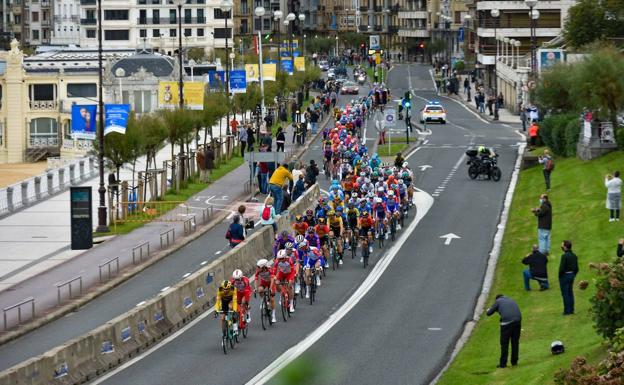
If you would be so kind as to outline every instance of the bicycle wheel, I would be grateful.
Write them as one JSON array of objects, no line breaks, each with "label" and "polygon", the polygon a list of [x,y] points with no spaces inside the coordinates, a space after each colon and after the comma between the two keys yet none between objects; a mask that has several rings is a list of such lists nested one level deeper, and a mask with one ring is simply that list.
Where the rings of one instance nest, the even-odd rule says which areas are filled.
[{"label": "bicycle wheel", "polygon": [[261,304],[260,314],[261,318],[261,322],[263,330],[266,330],[268,325],[270,325],[270,316],[268,313],[266,298],[263,298]]},{"label": "bicycle wheel", "polygon": [[332,246],[330,249],[330,258],[332,262],[332,270],[336,270],[336,251],[334,247]]},{"label": "bicycle wheel", "polygon": [[284,290],[282,287],[281,298],[281,311],[284,322],[287,322],[288,304],[288,299],[287,295],[285,295],[283,291]]},{"label": "bicycle wheel", "polygon": [[228,351],[228,342],[226,333],[225,331],[222,337],[222,346],[224,354],[227,355]]},{"label": "bicycle wheel", "polygon": [[382,248],[384,247],[385,232],[383,227],[382,227],[379,232],[379,247]]},{"label": "bicycle wheel", "polygon": [[369,252],[368,248],[363,248],[363,267],[366,268],[368,266]]},{"label": "bicycle wheel", "polygon": [[[244,328],[242,328],[242,337],[246,339],[248,335],[248,325],[246,321],[244,323]],[[248,315],[247,314],[246,311],[244,316]],[[249,309],[246,310],[249,311]]]},{"label": "bicycle wheel", "polygon": [[235,338],[231,323],[230,322],[228,329],[228,338],[231,350],[232,349],[234,349],[235,343]]}]

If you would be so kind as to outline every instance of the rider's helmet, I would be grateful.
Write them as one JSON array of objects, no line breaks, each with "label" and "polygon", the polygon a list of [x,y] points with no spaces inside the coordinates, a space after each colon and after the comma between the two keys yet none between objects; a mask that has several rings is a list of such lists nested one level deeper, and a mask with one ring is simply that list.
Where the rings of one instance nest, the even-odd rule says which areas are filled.
[{"label": "rider's helmet", "polygon": [[328,213],[329,216],[333,216],[335,215],[335,211],[334,210],[330,210]]},{"label": "rider's helmet", "polygon": [[320,199],[319,197],[318,203],[321,205],[323,205],[325,201],[323,197],[321,197]]},{"label": "rider's helmet", "polygon": [[257,267],[259,268],[263,268],[267,266],[268,260],[266,259],[261,259],[257,261]]},{"label": "rider's helmet", "polygon": [[478,152],[481,153],[485,153],[487,152],[485,146],[479,146],[478,148]]},{"label": "rider's helmet", "polygon": [[337,212],[341,212],[343,211],[343,207],[342,206],[338,206],[336,209]]},{"label": "rider's helmet", "polygon": [[408,162],[404,162],[402,165],[403,168],[408,168],[409,165]]},{"label": "rider's helmet", "polygon": [[405,171],[404,173],[403,171],[402,177],[404,178],[408,178],[409,176],[409,172]]},{"label": "rider's helmet", "polygon": [[295,238],[295,242],[298,244],[300,244],[305,241],[305,239],[303,235],[297,235]]},{"label": "rider's helmet", "polygon": [[381,203],[382,201],[383,200],[379,197],[378,197],[376,198],[375,199],[375,203]]},{"label": "rider's helmet", "polygon": [[279,259],[286,258],[289,256],[286,254],[286,250],[282,249],[277,252],[277,258]]},{"label": "rider's helmet", "polygon": [[312,209],[307,209],[306,212],[306,216],[312,216],[314,213]]},{"label": "rider's helmet", "polygon": [[288,231],[284,231],[286,230],[282,231],[281,236],[284,239],[288,239],[289,234]]},{"label": "rider's helmet", "polygon": [[367,211],[363,211],[362,216],[364,217],[368,217],[369,213]]},{"label": "rider's helmet", "polygon": [[229,280],[225,280],[223,281],[222,281],[219,287],[219,289],[226,291],[230,290],[232,289],[232,285]]},{"label": "rider's helmet", "polygon": [[388,196],[391,197],[395,196],[394,195],[394,190],[393,192],[392,190],[388,192]]},{"label": "rider's helmet", "polygon": [[313,227],[311,227],[307,229],[307,233],[310,234],[314,234],[314,230],[315,231]]},{"label": "rider's helmet", "polygon": [[299,223],[303,221],[303,219],[302,215],[298,214],[300,215],[296,215],[295,219],[297,223],[298,222]]},{"label": "rider's helmet", "polygon": [[243,277],[243,273],[242,270],[238,269],[237,269],[232,273],[232,277],[234,280],[238,280],[242,278]]},{"label": "rider's helmet", "polygon": [[323,224],[325,223],[325,219],[326,218],[322,217],[318,219],[319,224]]}]

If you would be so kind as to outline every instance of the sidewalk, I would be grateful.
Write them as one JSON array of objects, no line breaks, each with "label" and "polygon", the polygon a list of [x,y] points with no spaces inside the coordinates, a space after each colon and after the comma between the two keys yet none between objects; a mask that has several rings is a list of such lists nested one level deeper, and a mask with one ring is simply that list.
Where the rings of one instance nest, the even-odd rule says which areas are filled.
[{"label": "sidewalk", "polygon": [[[116,275],[116,259],[111,265],[113,280],[109,281],[108,265],[102,266],[104,285],[112,287],[115,280],[124,274],[123,270],[134,265],[133,259],[140,265],[134,270],[140,271],[196,237],[203,235],[213,227],[233,214],[240,204],[245,204],[248,208],[246,216],[258,219],[262,203],[244,202],[250,195],[242,181],[249,181],[249,165],[245,163],[189,199],[182,209],[190,211],[184,216],[189,222],[150,222],[128,234],[116,236],[86,251],[69,251],[69,215],[68,192],[1,220],[0,224],[4,229],[17,228],[0,236],[0,243],[12,244],[10,253],[0,260],[1,281],[0,286],[0,308],[6,308],[32,296],[34,300],[37,320],[13,332],[0,332],[0,341],[13,338],[65,314],[68,310],[66,305],[77,306],[88,301],[102,291],[100,265],[118,257],[119,271]],[[73,298],[78,297],[80,284],[83,289],[79,301],[69,302],[69,285],[58,288],[58,284],[75,278],[73,285]],[[294,146],[287,139],[286,154],[302,153],[314,138],[309,136],[305,146]],[[17,308],[7,312],[7,330],[18,324]],[[30,320],[30,302],[22,307],[22,320]],[[138,247],[149,242],[149,256],[146,257],[147,247]],[[190,237],[179,241],[185,233]],[[204,218],[207,209],[212,215]],[[19,239],[10,240],[11,235]],[[195,222],[190,218],[195,214]],[[61,299],[60,306],[58,300],[59,294]],[[97,184],[97,180],[88,183]]]}]

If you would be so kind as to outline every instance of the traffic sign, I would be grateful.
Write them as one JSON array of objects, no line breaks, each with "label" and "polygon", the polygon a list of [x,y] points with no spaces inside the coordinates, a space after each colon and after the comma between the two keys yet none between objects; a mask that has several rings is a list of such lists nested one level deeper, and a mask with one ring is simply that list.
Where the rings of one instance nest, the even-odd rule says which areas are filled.
[{"label": "traffic sign", "polygon": [[384,122],[386,127],[394,127],[396,123],[395,109],[391,108],[386,108],[384,112]]},{"label": "traffic sign", "polygon": [[380,36],[378,35],[371,35],[369,38],[369,45],[370,49],[376,50],[380,49]]}]

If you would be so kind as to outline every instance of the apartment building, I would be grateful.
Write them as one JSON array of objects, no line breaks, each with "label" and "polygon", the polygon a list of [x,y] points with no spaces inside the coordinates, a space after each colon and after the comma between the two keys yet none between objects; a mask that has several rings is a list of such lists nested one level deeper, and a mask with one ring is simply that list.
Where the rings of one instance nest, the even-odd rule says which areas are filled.
[{"label": "apartment building", "polygon": [[80,0],[54,0],[54,10],[52,34],[51,41],[51,45],[78,45],[80,42]]},{"label": "apartment building", "polygon": [[5,43],[11,38],[16,38],[23,45],[28,46],[30,45],[35,46],[45,44],[50,44],[52,34],[53,14],[52,0],[9,0],[2,3],[0,14],[2,21],[2,25],[3,39]]}]

